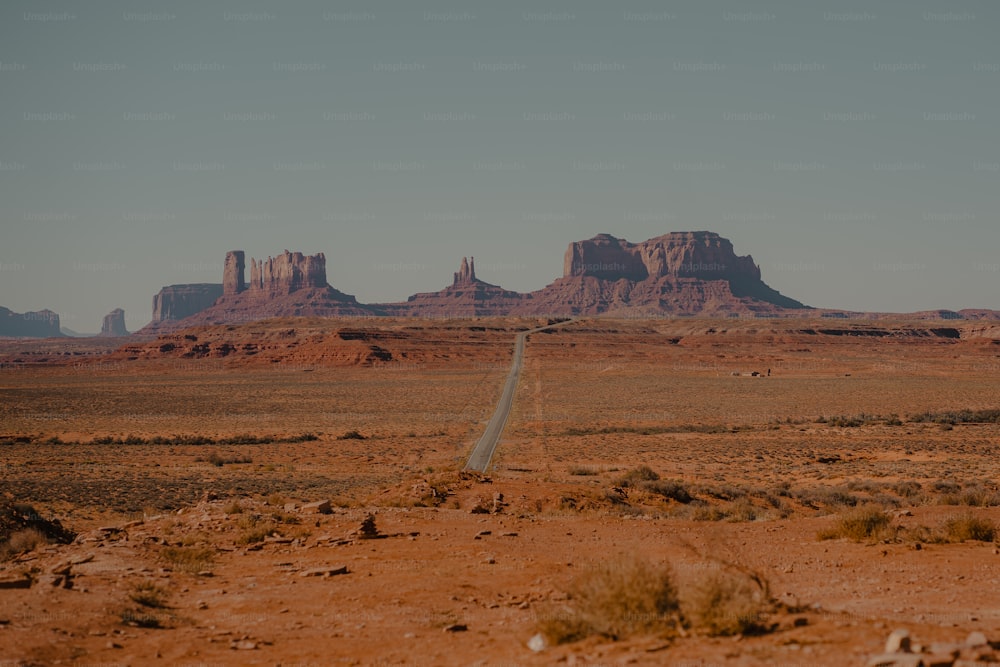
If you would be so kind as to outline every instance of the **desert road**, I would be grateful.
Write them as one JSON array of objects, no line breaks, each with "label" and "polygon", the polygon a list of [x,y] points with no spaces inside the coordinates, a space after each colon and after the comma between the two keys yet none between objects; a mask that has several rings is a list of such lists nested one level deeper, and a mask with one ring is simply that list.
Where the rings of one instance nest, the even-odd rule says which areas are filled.
[{"label": "desert road", "polygon": [[506,423],[510,412],[521,369],[526,336],[530,334],[574,322],[577,318],[573,318],[519,333],[516,337],[514,353],[511,368],[504,386],[502,394],[494,413],[487,425],[485,431],[476,444],[464,469],[485,472],[489,465]]}]

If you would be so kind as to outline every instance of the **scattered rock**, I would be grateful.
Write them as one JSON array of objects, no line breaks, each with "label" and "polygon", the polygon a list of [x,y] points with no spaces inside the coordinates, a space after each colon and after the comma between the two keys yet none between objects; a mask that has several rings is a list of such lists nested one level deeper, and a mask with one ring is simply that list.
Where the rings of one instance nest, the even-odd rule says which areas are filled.
[{"label": "scattered rock", "polygon": [[302,511],[307,513],[332,514],[332,508],[329,500],[324,500],[306,504],[302,506]]},{"label": "scattered rock", "polygon": [[890,653],[872,657],[867,664],[870,667],[925,667],[925,664],[920,655],[905,653]]},{"label": "scattered rock", "polygon": [[911,648],[911,639],[908,631],[904,629],[899,629],[892,632],[888,638],[885,645],[885,654],[904,653],[909,653]]},{"label": "scattered rock", "polygon": [[257,643],[249,640],[231,641],[230,648],[234,650],[256,650],[258,647]]},{"label": "scattered rock", "polygon": [[984,633],[977,631],[970,633],[965,642],[965,645],[972,648],[986,646],[990,643]]},{"label": "scattered rock", "polygon": [[456,623],[445,627],[444,630],[446,632],[455,633],[460,632],[464,632],[468,630],[467,624],[460,624]]},{"label": "scattered rock", "polygon": [[540,633],[531,637],[527,643],[528,648],[534,652],[541,652],[547,648],[547,642],[544,636]]},{"label": "scattered rock", "polygon": [[32,582],[30,578],[18,575],[0,575],[0,590],[7,589],[27,589],[31,587]]},{"label": "scattered rock", "polygon": [[311,577],[315,576],[322,577],[329,577],[348,573],[348,569],[347,566],[337,566],[333,567],[329,566],[328,567],[310,568],[299,573],[299,577]]}]

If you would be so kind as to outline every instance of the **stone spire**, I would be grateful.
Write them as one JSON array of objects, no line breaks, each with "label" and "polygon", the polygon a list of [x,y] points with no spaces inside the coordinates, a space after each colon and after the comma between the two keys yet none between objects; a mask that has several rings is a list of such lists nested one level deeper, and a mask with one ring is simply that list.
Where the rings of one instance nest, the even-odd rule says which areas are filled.
[{"label": "stone spire", "polygon": [[453,285],[460,285],[474,283],[476,279],[474,267],[474,258],[471,258],[471,263],[467,257],[463,257],[461,263],[459,271],[454,274],[454,280]]}]

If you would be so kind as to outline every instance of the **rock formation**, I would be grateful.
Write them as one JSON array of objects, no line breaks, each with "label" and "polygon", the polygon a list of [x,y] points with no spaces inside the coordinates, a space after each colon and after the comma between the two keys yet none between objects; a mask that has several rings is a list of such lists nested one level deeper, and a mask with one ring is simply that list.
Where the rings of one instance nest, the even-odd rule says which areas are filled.
[{"label": "rock formation", "polygon": [[[248,290],[252,292],[261,292],[271,295],[289,294],[302,288],[322,288],[327,286],[325,262],[325,257],[323,253],[309,256],[305,256],[300,252],[291,253],[286,249],[283,254],[273,258],[269,257],[265,260],[251,260],[251,274]],[[238,253],[242,261],[242,252]]]},{"label": "rock formation", "polygon": [[99,336],[104,337],[121,337],[130,335],[125,326],[124,310],[120,308],[116,308],[103,318],[101,331]]},{"label": "rock formation", "polygon": [[526,297],[522,294],[507,290],[478,279],[475,274],[474,258],[463,257],[458,271],[453,274],[453,284],[438,292],[415,294],[409,297],[407,302],[399,304],[382,304],[378,307],[386,314],[404,316],[431,317],[467,317],[510,314],[520,307]]},{"label": "rock formation", "polygon": [[245,290],[246,286],[245,279],[245,258],[244,251],[236,250],[227,253],[224,266],[223,283],[223,294],[237,294]]},{"label": "rock formation", "polygon": [[326,281],[325,256],[321,253],[310,255],[286,250],[280,255],[262,260],[250,259],[250,282],[245,281],[245,252],[234,249],[226,254],[222,284],[175,285],[163,289],[154,299],[153,321],[139,332],[143,334],[166,332],[187,326],[206,324],[237,323],[277,317],[298,316],[308,317],[369,316],[383,314],[379,309],[357,303],[356,299],[329,286]]},{"label": "rock formation", "polygon": [[53,311],[45,310],[34,312],[17,313],[0,306],[0,336],[11,337],[58,337],[63,335],[60,330],[59,315]]},{"label": "rock formation", "polygon": [[803,308],[802,304],[775,291],[762,282],[760,271],[751,257],[736,255],[730,241],[712,232],[675,232],[638,243],[632,243],[604,234],[570,244],[564,256],[563,277],[540,290],[525,294],[508,291],[480,280],[475,275],[474,263],[464,258],[451,286],[439,292],[412,295],[405,304],[383,304],[383,309],[392,314],[418,316],[541,315],[608,314],[658,317],[675,315],[760,316],[778,315],[786,309]]},{"label": "rock formation", "polygon": [[737,256],[730,241],[711,231],[671,233],[636,244],[604,234],[570,244],[565,254],[563,277],[541,290],[532,293],[519,312],[526,314],[582,314],[617,313],[649,316],[680,315],[748,316],[776,314],[785,309],[804,308],[803,304],[782,295],[765,284],[751,256]]},{"label": "rock formation", "polygon": [[197,283],[166,286],[153,298],[153,309],[151,325],[176,322],[191,316],[208,308],[223,294],[223,284]]},{"label": "rock formation", "polygon": [[474,256],[470,262],[466,257],[463,257],[461,263],[459,271],[454,274],[453,286],[468,285],[476,282],[474,263]]},{"label": "rock formation", "polygon": [[636,244],[604,234],[570,244],[564,256],[563,276],[541,290],[525,294],[507,290],[477,278],[473,257],[463,257],[451,285],[438,292],[415,294],[403,303],[364,305],[327,284],[325,255],[285,251],[280,255],[262,260],[250,259],[250,281],[245,281],[245,254],[237,249],[226,254],[222,284],[177,285],[164,288],[154,300],[153,321],[139,333],[157,333],[192,325],[248,322],[275,317],[369,317],[381,315],[428,317],[471,317],[475,316],[607,314],[619,316],[776,316],[805,306],[773,290],[762,281],[760,271],[750,256],[737,256],[730,241],[712,232],[674,232]]}]

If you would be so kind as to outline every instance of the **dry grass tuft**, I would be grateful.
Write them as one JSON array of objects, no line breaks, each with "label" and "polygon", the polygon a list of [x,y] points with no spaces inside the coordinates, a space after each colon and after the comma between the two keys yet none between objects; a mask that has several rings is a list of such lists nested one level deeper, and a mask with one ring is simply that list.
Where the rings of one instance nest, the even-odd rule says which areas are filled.
[{"label": "dry grass tuft", "polygon": [[769,595],[761,579],[753,577],[741,572],[719,569],[707,573],[700,579],[692,582],[684,588],[681,603],[685,620],[691,627],[711,636],[727,636],[762,631],[766,611],[770,604]]},{"label": "dry grass tuft", "polygon": [[135,586],[130,594],[130,598],[135,602],[143,606],[153,608],[163,608],[167,606],[166,603],[169,593],[165,588],[157,585],[153,582],[148,581],[139,583]]},{"label": "dry grass tuft", "polygon": [[0,561],[9,560],[18,556],[32,551],[39,546],[47,544],[48,540],[44,533],[34,528],[28,528],[12,533],[6,541],[0,542]]},{"label": "dry grass tuft", "polygon": [[196,573],[209,570],[214,561],[215,553],[213,549],[205,547],[164,547],[160,553],[160,557],[177,569],[185,572]]},{"label": "dry grass tuft", "polygon": [[539,620],[539,629],[553,644],[566,643],[597,635],[615,640],[638,634],[657,634],[663,636],[673,636],[680,621],[678,602],[670,568],[666,565],[654,564],[635,558],[622,558],[587,570],[567,588],[568,603],[564,608],[545,615]]},{"label": "dry grass tuft", "polygon": [[846,538],[857,542],[881,539],[889,536],[893,531],[891,527],[891,516],[882,508],[875,506],[864,506],[851,511],[841,516],[835,526],[829,529],[821,531],[818,535],[819,539],[824,540]]},{"label": "dry grass tuft", "polygon": [[997,538],[997,526],[993,521],[975,516],[972,512],[947,519],[943,526],[947,539],[952,542],[976,541],[991,542]]}]

